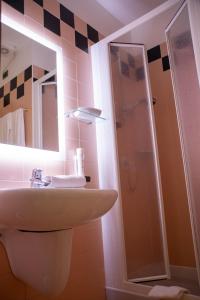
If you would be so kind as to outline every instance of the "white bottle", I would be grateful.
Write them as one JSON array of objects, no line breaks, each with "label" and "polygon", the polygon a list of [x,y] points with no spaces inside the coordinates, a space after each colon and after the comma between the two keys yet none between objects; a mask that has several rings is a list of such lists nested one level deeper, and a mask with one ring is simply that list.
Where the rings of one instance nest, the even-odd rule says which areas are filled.
[{"label": "white bottle", "polygon": [[76,154],[77,170],[77,176],[84,176],[84,152],[83,148],[77,148],[76,150]]}]

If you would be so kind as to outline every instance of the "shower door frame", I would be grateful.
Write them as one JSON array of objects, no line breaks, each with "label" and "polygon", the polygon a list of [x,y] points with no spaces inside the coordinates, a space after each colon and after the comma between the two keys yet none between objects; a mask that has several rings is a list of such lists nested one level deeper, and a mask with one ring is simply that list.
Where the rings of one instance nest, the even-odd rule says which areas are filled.
[{"label": "shower door frame", "polygon": [[168,32],[181,14],[183,10],[187,7],[188,11],[190,29],[191,31],[192,41],[197,72],[198,81],[200,86],[200,35],[197,29],[200,28],[200,22],[199,18],[200,14],[200,4],[199,0],[186,0],[176,13],[174,17],[168,25],[165,30],[166,39],[169,56],[170,63],[171,67],[171,74],[175,105],[178,125],[179,133],[181,148],[181,152],[183,160],[184,173],[186,184],[189,212],[191,225],[192,235],[194,250],[196,265],[198,281],[200,286],[200,249],[197,242],[198,238],[196,220],[195,220],[193,204],[193,195],[191,186],[190,181],[190,175],[188,169],[189,169],[185,150],[183,133],[182,129],[180,113],[179,104],[179,95],[176,86],[176,76],[173,71],[173,67],[175,70],[175,63],[172,55],[171,54],[171,44],[170,39],[168,36]]},{"label": "shower door frame", "polygon": [[43,149],[43,136],[42,115],[42,86],[49,85],[57,85],[57,82],[52,82],[50,81],[45,83],[45,81],[49,79],[53,76],[57,75],[56,69],[55,69],[46,74],[33,83],[32,102],[32,131],[33,147],[36,148]]},{"label": "shower door frame", "polygon": [[[151,89],[151,85],[150,78],[147,61],[147,52],[145,48],[145,45],[141,44],[129,43],[119,43],[111,42],[109,45],[109,50],[111,46],[131,48],[141,48],[142,50],[143,63],[144,67],[146,92],[147,96],[149,121],[151,137],[153,156],[155,175],[155,179],[157,195],[158,209],[160,224],[161,236],[161,240],[163,251],[162,251],[164,263],[164,267],[167,274],[156,275],[138,278],[127,278],[128,281],[136,283],[155,280],[166,279],[170,279],[170,271],[168,250],[166,228],[164,210],[163,198],[161,180],[159,161],[158,152],[157,140],[156,135],[155,121],[153,109],[153,99]],[[111,81],[112,81],[111,58],[109,65]],[[114,93],[113,84],[111,85],[113,102],[114,104]],[[124,250],[125,248],[125,238],[124,240]],[[123,211],[122,213],[122,220],[123,218]],[[126,263],[126,270],[127,268],[127,261]],[[113,107],[113,108],[115,112],[115,107]],[[119,160],[119,154],[118,156],[118,162]],[[126,262],[126,256],[125,259]]]}]

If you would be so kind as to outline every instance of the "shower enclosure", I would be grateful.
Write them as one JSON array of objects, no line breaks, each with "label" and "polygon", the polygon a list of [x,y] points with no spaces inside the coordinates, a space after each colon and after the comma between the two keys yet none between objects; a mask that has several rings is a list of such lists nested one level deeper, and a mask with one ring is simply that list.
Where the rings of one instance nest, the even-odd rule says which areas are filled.
[{"label": "shower enclosure", "polygon": [[167,248],[166,234],[163,213],[162,193],[161,189],[155,133],[151,94],[148,79],[147,62],[144,45],[140,45],[117,43],[110,43],[110,60],[113,96],[115,109],[116,128],[118,151],[120,180],[121,184],[122,203],[127,271],[127,278],[135,282],[161,278],[166,278],[169,274],[169,266]]},{"label": "shower enclosure", "polygon": [[[140,293],[145,290],[143,286],[135,283],[170,278],[170,270],[173,264],[170,259],[168,252],[168,236],[165,226],[167,214],[163,206],[162,183],[160,173],[159,160],[163,153],[158,153],[164,149],[158,147],[156,139],[157,134],[155,129],[154,112],[160,100],[152,98],[146,51],[166,40],[165,33],[167,38],[177,115],[181,147],[184,167],[185,181],[187,189],[189,225],[192,229],[190,242],[195,254],[195,267],[199,277],[200,263],[200,223],[198,219],[200,206],[198,202],[200,175],[200,122],[199,85],[200,79],[200,35],[199,28],[200,2],[196,0],[181,1],[177,0],[169,0],[157,9],[126,26],[92,47],[92,56],[95,104],[103,111],[107,121],[96,128],[100,183],[100,188],[116,188],[119,193],[119,200],[114,209],[104,218],[102,223],[105,260],[106,283],[107,289],[118,289]],[[151,55],[163,62],[166,58],[155,52]],[[183,215],[182,226],[184,232],[186,222]],[[171,165],[171,173],[176,166]],[[182,270],[188,266],[181,266]],[[173,217],[173,209],[170,216]]]}]

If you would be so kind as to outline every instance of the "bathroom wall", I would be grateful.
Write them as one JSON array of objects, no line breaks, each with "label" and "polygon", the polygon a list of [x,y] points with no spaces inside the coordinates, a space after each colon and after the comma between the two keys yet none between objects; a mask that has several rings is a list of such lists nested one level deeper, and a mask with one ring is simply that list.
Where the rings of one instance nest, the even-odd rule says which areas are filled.
[{"label": "bathroom wall", "polygon": [[166,42],[149,49],[148,54],[150,77],[153,97],[155,98],[155,103],[154,108],[160,164],[165,212],[167,232],[168,243],[170,263],[171,265],[195,267],[195,262],[192,237],[190,221],[185,182],[178,129],[172,84]]},{"label": "bathroom wall", "polygon": [[[7,0],[2,2],[2,9],[3,13],[62,47],[63,53],[64,79],[64,102],[66,111],[77,106],[86,106],[93,105],[93,95],[91,69],[90,54],[89,46],[98,41],[100,34],[77,16],[62,6],[57,1],[51,0],[24,0],[13,1]],[[98,186],[98,182],[96,152],[95,129],[93,125],[80,124],[74,120],[66,119],[65,122],[66,131],[65,140],[67,149],[65,159],[61,161],[51,161],[43,157],[39,158],[33,156],[31,160],[27,158],[20,159],[17,155],[22,149],[16,147],[16,156],[10,157],[1,152],[0,165],[0,188],[9,188],[29,186],[29,179],[33,168],[38,167],[43,169],[45,174],[70,174],[74,172],[73,163],[74,148],[82,146],[85,151],[85,174],[90,176],[91,180],[87,186],[92,188]],[[101,224],[99,220],[86,225],[75,228],[74,232],[70,278],[65,290],[59,297],[50,299],[59,300],[63,299],[101,300],[105,299],[104,282],[104,273],[101,230]],[[43,300],[49,298],[39,294],[14,277],[11,272],[3,246],[0,246],[0,299],[9,300]]]}]

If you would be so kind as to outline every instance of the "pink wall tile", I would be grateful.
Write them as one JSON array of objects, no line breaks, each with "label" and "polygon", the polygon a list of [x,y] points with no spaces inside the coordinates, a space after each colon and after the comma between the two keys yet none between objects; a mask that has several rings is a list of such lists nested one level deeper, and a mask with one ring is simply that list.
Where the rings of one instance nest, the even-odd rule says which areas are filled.
[{"label": "pink wall tile", "polygon": [[21,72],[21,73],[17,75],[17,86],[18,86],[24,83],[24,72]]},{"label": "pink wall tile", "polygon": [[43,37],[44,37],[44,28],[39,24],[41,23],[39,23],[31,18],[32,17],[26,16],[24,18],[25,26],[27,27],[32,31],[37,34]]},{"label": "pink wall tile", "polygon": [[69,97],[77,99],[77,92],[78,94],[77,87],[77,81],[66,76],[64,76],[64,85],[63,89],[64,95],[64,99],[69,98]]},{"label": "pink wall tile", "polygon": [[60,10],[59,3],[57,1],[53,0],[43,0],[43,8],[48,11],[55,16],[59,18],[60,18]]},{"label": "pink wall tile", "polygon": [[10,159],[3,158],[5,159],[2,160],[1,158],[0,178],[0,180],[6,180],[15,181],[13,180],[19,181],[23,180],[23,162]]},{"label": "pink wall tile", "polygon": [[63,38],[69,43],[73,45],[75,44],[75,32],[74,28],[73,28],[67,24],[62,21],[60,22],[61,30],[61,34],[62,38]]},{"label": "pink wall tile", "polygon": [[82,35],[87,36],[87,24],[77,16],[75,16],[75,30],[82,34]]},{"label": "pink wall tile", "polygon": [[34,1],[30,0],[26,0],[25,2],[24,0],[25,10],[25,15],[28,16],[36,21],[41,24],[43,24],[43,11],[42,7],[35,3]]},{"label": "pink wall tile", "polygon": [[73,61],[67,58],[68,57],[63,57],[63,67],[65,71],[65,76],[75,80],[77,79],[77,64]]},{"label": "pink wall tile", "polygon": [[91,141],[96,139],[96,127],[95,123],[91,124],[87,124],[82,122],[79,122],[80,134],[81,141],[82,140]]},{"label": "pink wall tile", "polygon": [[65,170],[64,166],[63,161],[56,161],[52,164],[48,164],[48,163],[46,164],[44,169],[44,173],[46,176],[59,175],[64,175]]},{"label": "pink wall tile", "polygon": [[168,54],[167,48],[167,44],[166,43],[162,43],[160,46],[161,53],[161,57],[167,56]]},{"label": "pink wall tile", "polygon": [[98,173],[98,166],[97,162],[91,163],[90,163],[86,161],[84,164],[85,175],[91,177],[91,181],[87,183],[86,187],[89,188],[99,188],[99,181],[97,171]]},{"label": "pink wall tile", "polygon": [[64,173],[68,175],[73,174],[75,175],[76,174],[76,170],[75,165],[73,161],[66,161],[65,164],[64,169]]},{"label": "pink wall tile", "polygon": [[4,95],[8,94],[10,90],[10,82],[7,82],[4,86]]},{"label": "pink wall tile", "polygon": [[75,153],[76,149],[76,148],[80,147],[80,144],[78,139],[66,138],[66,147],[68,150],[66,154],[66,161],[74,162],[74,156],[76,152]]},{"label": "pink wall tile", "polygon": [[[88,40],[88,43],[89,47],[90,47],[96,43],[92,42],[94,41]],[[89,52],[90,54],[90,50],[89,48]]]},{"label": "pink wall tile", "polygon": [[61,44],[63,52],[63,55],[68,58],[74,61],[76,61],[76,50],[74,46],[65,39],[61,38]]},{"label": "pink wall tile", "polygon": [[90,162],[95,163],[97,160],[97,154],[96,145],[96,141],[95,139],[93,140],[89,140],[91,141],[85,140],[80,140],[80,145],[84,150],[85,163],[86,162]]},{"label": "pink wall tile", "polygon": [[105,36],[99,32],[99,40],[102,40]]},{"label": "pink wall tile", "polygon": [[85,83],[92,82],[92,73],[91,58],[88,54],[78,49],[76,50],[77,68],[77,78],[81,83]]},{"label": "pink wall tile", "polygon": [[[79,124],[76,119],[66,117],[65,120],[65,129],[66,137],[72,139],[79,139]],[[77,100],[78,99],[74,98],[67,97],[65,100],[65,111],[66,113],[77,108]]]},{"label": "pink wall tile", "polygon": [[56,44],[57,45],[61,47],[61,41],[59,36],[50,31],[46,29],[44,29],[44,38],[45,38],[51,42]]},{"label": "pink wall tile", "polygon": [[79,128],[77,120],[71,118],[67,118],[66,123],[65,121],[65,126],[66,136],[67,138],[76,139],[78,140],[79,138]]},{"label": "pink wall tile", "polygon": [[10,300],[26,300],[26,294],[25,285],[19,280],[17,280],[11,273],[3,276],[1,276],[0,285],[0,295],[1,299]]},{"label": "pink wall tile", "polygon": [[30,187],[30,182],[28,181],[15,181],[17,180],[10,181],[4,180],[0,180],[0,188],[10,189],[11,188],[15,188],[13,189],[21,188]]},{"label": "pink wall tile", "polygon": [[93,106],[93,89],[92,84],[91,82],[87,83],[78,82],[78,100],[79,106]]}]

